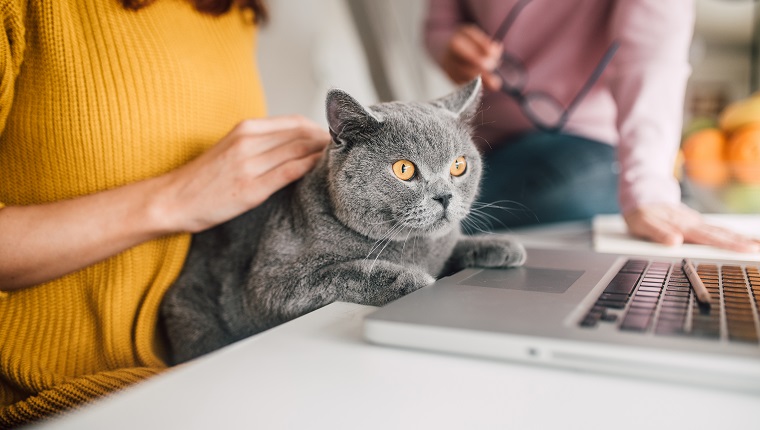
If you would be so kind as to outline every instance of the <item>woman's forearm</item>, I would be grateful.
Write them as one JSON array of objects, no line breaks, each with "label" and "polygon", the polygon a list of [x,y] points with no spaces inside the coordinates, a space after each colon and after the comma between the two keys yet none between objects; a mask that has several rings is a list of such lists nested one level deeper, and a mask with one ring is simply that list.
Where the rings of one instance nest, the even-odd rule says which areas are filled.
[{"label": "woman's forearm", "polygon": [[8,291],[36,285],[68,274],[108,258],[138,244],[172,232],[161,219],[161,208],[157,188],[160,180],[152,179],[110,190],[72,199],[47,204],[28,206],[11,206],[0,209],[0,290]]},{"label": "woman's forearm", "polygon": [[11,206],[0,209],[0,291],[14,290],[46,282],[104,260],[138,244],[169,234],[185,232],[195,233],[226,221],[260,204],[276,191],[301,177],[315,165],[330,136],[317,124],[297,115],[242,121],[218,143],[194,160],[164,175],[113,189],[69,200],[35,206]]}]

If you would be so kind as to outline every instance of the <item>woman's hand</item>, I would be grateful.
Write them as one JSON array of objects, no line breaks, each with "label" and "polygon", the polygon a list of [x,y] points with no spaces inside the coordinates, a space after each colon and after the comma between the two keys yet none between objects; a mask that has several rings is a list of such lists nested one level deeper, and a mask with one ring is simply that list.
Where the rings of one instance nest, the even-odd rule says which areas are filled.
[{"label": "woman's hand", "polygon": [[313,168],[330,139],[329,134],[312,121],[298,116],[283,116],[262,119],[248,120],[239,124],[216,145],[193,161],[157,180],[160,185],[156,216],[163,221],[167,232],[181,231],[198,232],[230,219],[260,204],[278,190],[301,177]]},{"label": "woman's hand", "polygon": [[709,245],[734,251],[741,252],[755,253],[760,252],[760,241],[739,234],[727,229],[707,224],[699,213],[684,205],[655,204],[655,205],[643,206],[624,215],[630,233],[641,238],[670,246],[674,246],[686,243]]},{"label": "woman's hand", "polygon": [[501,86],[501,78],[493,72],[500,63],[503,48],[501,44],[490,39],[488,35],[475,25],[468,24],[459,27],[450,39],[440,65],[451,79],[458,84],[466,83],[480,75],[486,88],[496,92]]}]

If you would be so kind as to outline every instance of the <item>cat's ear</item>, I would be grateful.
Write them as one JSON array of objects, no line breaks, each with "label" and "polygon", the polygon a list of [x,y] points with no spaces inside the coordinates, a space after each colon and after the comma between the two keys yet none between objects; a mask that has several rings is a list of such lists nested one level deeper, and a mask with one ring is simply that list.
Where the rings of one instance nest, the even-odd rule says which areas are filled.
[{"label": "cat's ear", "polygon": [[358,133],[370,133],[378,128],[382,121],[380,117],[369,109],[363,106],[347,93],[338,89],[333,89],[328,92],[326,100],[326,115],[330,134],[335,144],[339,146],[349,146]]},{"label": "cat's ear", "polygon": [[464,121],[469,121],[475,114],[479,108],[482,92],[482,81],[480,76],[474,79],[454,92],[448,95],[432,101],[431,103],[435,105],[446,109],[452,112]]}]

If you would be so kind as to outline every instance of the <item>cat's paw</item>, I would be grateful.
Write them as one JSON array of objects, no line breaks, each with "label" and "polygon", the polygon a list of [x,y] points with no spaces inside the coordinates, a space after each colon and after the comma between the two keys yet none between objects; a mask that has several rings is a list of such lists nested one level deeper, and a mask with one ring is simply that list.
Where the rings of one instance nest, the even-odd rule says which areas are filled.
[{"label": "cat's paw", "polygon": [[419,270],[410,270],[401,272],[394,282],[391,285],[391,289],[398,293],[399,297],[417,290],[421,288],[432,284],[436,280],[431,275]]},{"label": "cat's paw", "polygon": [[471,252],[472,260],[470,265],[474,267],[495,268],[503,268],[520,266],[524,264],[527,258],[527,254],[523,245],[513,240],[500,237],[484,238],[474,243],[474,246]]},{"label": "cat's paw", "polygon": [[382,289],[379,307],[385,304],[433,283],[436,280],[431,275],[419,270],[404,270],[399,273],[395,280]]}]

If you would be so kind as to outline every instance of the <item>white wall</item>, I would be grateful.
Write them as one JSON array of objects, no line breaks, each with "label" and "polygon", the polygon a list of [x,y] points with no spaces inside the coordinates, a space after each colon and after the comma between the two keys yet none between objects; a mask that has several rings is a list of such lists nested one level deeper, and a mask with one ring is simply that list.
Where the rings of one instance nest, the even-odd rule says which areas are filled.
[{"label": "white wall", "polygon": [[268,2],[272,20],[259,31],[258,63],[267,97],[269,115],[299,113],[325,125],[324,103],[326,92],[333,87],[338,87],[352,94],[358,101],[368,104],[376,102],[377,97],[373,88],[363,52],[355,27],[343,0],[274,0]]},{"label": "white wall", "polygon": [[[694,97],[713,94],[717,96],[722,94],[727,102],[747,97],[751,91],[750,86],[751,60],[750,53],[757,2],[750,0],[696,0],[696,21],[690,59],[693,68],[687,93],[687,108]],[[685,118],[689,119],[689,111]]]}]

